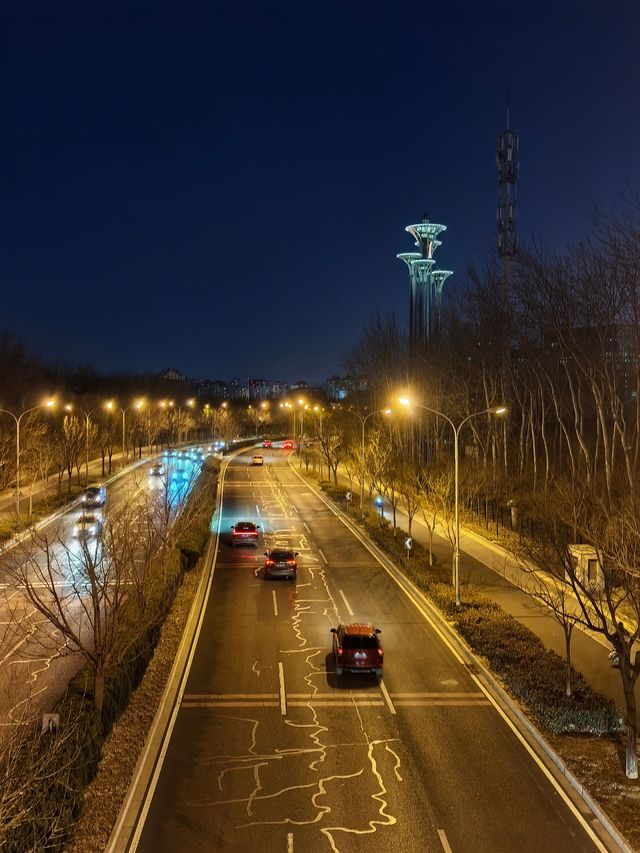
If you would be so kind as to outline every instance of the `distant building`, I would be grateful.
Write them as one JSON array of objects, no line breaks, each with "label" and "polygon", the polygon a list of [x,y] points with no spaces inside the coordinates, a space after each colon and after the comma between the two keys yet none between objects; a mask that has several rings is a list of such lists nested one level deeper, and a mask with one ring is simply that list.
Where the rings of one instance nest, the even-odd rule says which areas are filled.
[{"label": "distant building", "polygon": [[366,392],[368,389],[366,378],[347,375],[343,377],[337,376],[333,376],[328,379],[325,384],[325,390],[327,398],[331,401],[340,401],[359,392]]},{"label": "distant building", "polygon": [[159,378],[164,380],[183,381],[187,381],[187,377],[183,374],[176,370],[175,368],[170,367],[160,372]]},{"label": "distant building", "polygon": [[256,401],[277,398],[286,394],[289,390],[289,386],[286,382],[272,380],[261,378],[234,378],[228,382],[228,395],[230,399],[252,401]]}]

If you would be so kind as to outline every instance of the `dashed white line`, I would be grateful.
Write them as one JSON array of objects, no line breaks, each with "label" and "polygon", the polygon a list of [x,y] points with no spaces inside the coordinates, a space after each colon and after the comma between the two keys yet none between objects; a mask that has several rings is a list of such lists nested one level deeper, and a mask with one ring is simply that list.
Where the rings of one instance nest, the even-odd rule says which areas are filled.
[{"label": "dashed white line", "polygon": [[277,618],[278,614],[278,610],[275,590],[272,590],[273,604],[274,614]]},{"label": "dashed white line", "polygon": [[318,547],[318,552],[322,559],[326,566],[327,563],[328,565],[328,561],[322,550],[319,548]]},{"label": "dashed white line", "polygon": [[293,833],[288,833],[287,836],[287,853],[294,853],[294,848]]},{"label": "dashed white line", "polygon": [[382,680],[380,680],[379,683],[380,689],[391,714],[396,715],[396,711],[395,707],[387,690]]},{"label": "dashed white line", "polygon": [[354,616],[354,613],[342,589],[339,589],[339,593],[341,596],[344,602],[348,612],[350,616]]},{"label": "dashed white line", "polygon": [[283,664],[279,661],[278,666],[279,677],[280,693],[280,706],[281,714],[285,716],[287,712],[285,687],[284,680]]},{"label": "dashed white line", "polygon": [[256,511],[258,518],[260,515],[260,510],[258,505],[256,503]]},{"label": "dashed white line", "polygon": [[445,831],[439,828],[438,833],[439,838],[445,853],[452,853],[452,851],[447,838]]},{"label": "dashed white line", "polygon": [[303,521],[303,525],[305,529],[309,534],[311,533],[310,529],[306,523],[304,522]]}]

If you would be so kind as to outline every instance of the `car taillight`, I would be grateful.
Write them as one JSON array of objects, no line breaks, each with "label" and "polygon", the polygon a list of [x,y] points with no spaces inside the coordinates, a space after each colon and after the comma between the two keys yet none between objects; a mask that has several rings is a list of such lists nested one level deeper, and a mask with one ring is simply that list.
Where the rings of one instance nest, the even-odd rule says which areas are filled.
[{"label": "car taillight", "polygon": [[338,655],[338,656],[342,656],[343,652],[343,650],[340,646],[337,651]]},{"label": "car taillight", "polygon": [[287,560],[287,565],[296,565],[296,561],[294,560]]},{"label": "car taillight", "polygon": [[380,648],[378,648],[378,655],[381,659],[383,656],[383,650]]},{"label": "car taillight", "polygon": [[276,563],[272,560],[267,560],[265,564],[265,565],[270,566],[274,566],[275,564]]}]

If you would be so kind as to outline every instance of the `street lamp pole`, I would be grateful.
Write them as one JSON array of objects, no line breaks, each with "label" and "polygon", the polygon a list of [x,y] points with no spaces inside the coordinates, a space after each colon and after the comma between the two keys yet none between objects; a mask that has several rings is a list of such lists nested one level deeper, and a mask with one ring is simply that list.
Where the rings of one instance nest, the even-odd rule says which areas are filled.
[{"label": "street lamp pole", "polygon": [[28,414],[41,408],[52,408],[54,404],[53,399],[46,403],[37,405],[26,410],[17,417],[13,412],[4,409],[0,409],[0,413],[5,413],[12,417],[16,424],[16,510],[18,521],[20,514],[20,424],[23,417]]},{"label": "street lamp pole", "polygon": [[403,397],[399,402],[405,406],[415,406],[445,419],[452,428],[454,435],[454,514],[455,534],[454,559],[454,575],[453,579],[455,591],[455,605],[459,607],[461,603],[460,592],[460,550],[459,511],[459,437],[462,427],[472,418],[486,414],[495,414],[500,415],[506,413],[506,407],[492,407],[471,414],[466,417],[456,426],[450,417],[438,410],[418,403],[414,403]]},{"label": "street lamp pole", "polygon": [[365,468],[365,425],[368,419],[377,414],[391,414],[392,410],[389,408],[372,411],[369,415],[363,416],[351,409],[346,409],[345,411],[356,416],[361,422],[361,491],[360,495],[361,513],[361,519],[364,518],[364,490]]}]

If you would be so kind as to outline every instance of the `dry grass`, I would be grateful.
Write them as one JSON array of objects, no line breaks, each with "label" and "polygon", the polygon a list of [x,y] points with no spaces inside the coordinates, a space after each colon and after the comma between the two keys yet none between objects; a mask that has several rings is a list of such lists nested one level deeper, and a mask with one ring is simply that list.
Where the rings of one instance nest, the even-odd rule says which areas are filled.
[{"label": "dry grass", "polygon": [[634,849],[640,849],[640,782],[626,779],[624,771],[624,749],[623,736],[607,738],[561,735],[563,736],[546,736],[547,741],[596,800]]}]

